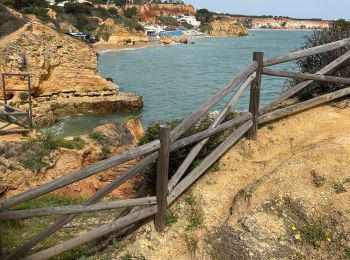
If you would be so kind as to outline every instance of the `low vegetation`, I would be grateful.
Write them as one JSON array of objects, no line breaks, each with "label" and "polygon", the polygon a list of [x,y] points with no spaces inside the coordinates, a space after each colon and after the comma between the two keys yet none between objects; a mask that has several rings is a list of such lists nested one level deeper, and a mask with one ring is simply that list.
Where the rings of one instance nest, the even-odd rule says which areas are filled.
[{"label": "low vegetation", "polygon": [[[105,21],[109,18],[113,19],[118,24],[122,25],[131,31],[136,30],[143,30],[143,26],[138,23],[138,12],[136,7],[128,8],[123,11],[119,10],[113,6],[107,9],[94,4],[106,4],[106,1],[101,1],[100,3],[96,3],[96,1],[92,4],[88,2],[83,3],[71,2],[66,3],[63,7],[55,6],[51,6],[44,0],[28,0],[30,1],[18,0],[13,1],[7,0],[0,0],[0,4],[6,5],[24,14],[32,14],[44,22],[49,22],[55,25],[58,30],[60,30],[59,24],[63,22],[71,24],[80,31],[85,32],[95,33],[103,21]],[[19,29],[23,25],[11,18],[12,23],[8,26]],[[56,18],[54,19],[48,15],[49,7],[56,13]],[[9,19],[7,15],[3,15],[0,8],[0,21],[3,19]],[[102,37],[98,33],[97,37]],[[13,32],[16,29],[12,29]]]},{"label": "low vegetation", "polygon": [[17,17],[9,13],[6,7],[0,5],[0,38],[4,37],[20,28],[25,24],[25,20]]},{"label": "low vegetation", "polygon": [[[210,138],[206,145],[205,145],[189,168],[187,172],[189,172],[193,169],[200,164],[200,162],[216,148],[233,130],[227,130],[222,133]],[[195,144],[171,152],[169,162],[169,177],[173,176],[181,164],[195,145]],[[144,175],[144,179],[142,180],[150,191],[155,191],[156,171],[156,163],[152,163],[147,169]],[[154,124],[156,125],[151,126],[146,130],[144,135],[140,142],[140,146],[141,145],[148,143],[154,140],[158,139],[160,126],[159,124]],[[187,137],[205,130],[211,125],[213,119],[207,117],[198,124],[190,128],[182,137]],[[181,122],[179,121],[174,121],[169,124],[173,129]],[[227,120],[231,119],[232,115],[227,116]]]},{"label": "low vegetation", "polygon": [[[305,43],[302,49],[309,48],[329,43],[350,37],[350,22],[341,19],[330,23],[330,27],[326,29],[314,31],[311,35],[305,37]],[[334,51],[324,53],[307,57],[296,62],[301,72],[315,73],[342,55],[349,51],[349,46],[344,48],[341,48]],[[302,101],[313,97],[338,90],[346,87],[344,84],[315,82],[296,94]],[[349,78],[350,74],[350,61],[348,60],[333,70],[329,75],[346,78]],[[288,85],[291,87],[300,82],[300,80],[291,80]]]},{"label": "low vegetation", "polygon": [[[0,227],[5,256],[15,248],[22,245],[34,236],[42,231],[48,226],[62,217],[59,216],[34,218],[23,220],[12,220],[0,221]],[[49,237],[33,249],[32,253],[40,251],[77,236],[75,234],[89,230],[99,225],[98,222],[104,223],[107,219],[111,220],[122,212],[122,209],[116,209],[105,211],[84,213],[75,218],[75,222],[74,225],[66,227],[58,231]],[[21,210],[39,208],[45,208],[72,205],[78,205],[83,203],[85,199],[80,197],[74,198],[56,194],[49,194],[24,203],[12,209],[15,210]],[[52,259],[62,260],[73,259],[90,259],[89,256],[97,253],[103,245],[100,245],[95,241],[83,245],[75,249],[62,254]],[[116,246],[120,243],[116,240],[112,240],[112,244]]]},{"label": "low vegetation", "polygon": [[201,24],[200,28],[202,32],[207,32],[211,30],[211,25],[210,25],[214,18],[213,13],[206,9],[199,9],[198,11],[197,9],[196,16],[195,14],[197,20],[201,22]]},{"label": "low vegetation", "polygon": [[26,168],[32,170],[33,172],[37,172],[50,164],[50,153],[57,149],[61,147],[69,149],[82,149],[85,145],[84,141],[80,138],[76,137],[71,141],[64,140],[60,138],[49,132],[45,132],[37,137],[29,139],[25,145],[25,150],[24,159],[21,160],[22,165]]}]

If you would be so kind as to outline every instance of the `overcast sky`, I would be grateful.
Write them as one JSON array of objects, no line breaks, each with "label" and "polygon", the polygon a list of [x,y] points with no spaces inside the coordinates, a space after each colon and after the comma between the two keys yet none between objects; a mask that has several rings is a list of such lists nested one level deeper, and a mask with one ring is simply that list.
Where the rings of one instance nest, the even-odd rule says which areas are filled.
[{"label": "overcast sky", "polygon": [[186,0],[185,2],[191,3],[197,8],[206,8],[212,11],[237,14],[254,15],[261,15],[288,16],[296,18],[312,18],[335,19],[342,18],[350,20],[350,0]]}]

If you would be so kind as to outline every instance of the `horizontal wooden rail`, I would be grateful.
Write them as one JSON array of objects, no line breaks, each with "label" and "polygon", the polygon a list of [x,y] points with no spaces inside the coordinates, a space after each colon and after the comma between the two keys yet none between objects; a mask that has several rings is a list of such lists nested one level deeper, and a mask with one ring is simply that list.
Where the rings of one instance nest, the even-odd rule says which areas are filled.
[{"label": "horizontal wooden rail", "polygon": [[345,96],[350,95],[350,88],[345,88],[328,94],[317,97],[307,101],[274,111],[263,115],[259,117],[259,124],[263,124],[269,122],[279,119],[283,117],[291,115],[296,113],[319,105],[339,98]]},{"label": "horizontal wooden rail", "polygon": [[252,120],[249,120],[238,128],[221,144],[209,155],[193,170],[177,185],[169,196],[172,203],[177,198],[193,184],[203,173],[207,170],[222,156],[249,130],[253,124]]},{"label": "horizontal wooden rail", "polygon": [[[153,152],[159,149],[160,145],[159,139],[147,144],[133,149],[120,155],[114,156],[91,166],[71,174],[62,177],[18,195],[6,200],[0,202],[0,211],[5,210],[24,202],[61,188],[106,170],[117,166],[125,162]],[[243,83],[257,68],[257,64],[255,61],[244,70],[232,81],[218,92],[214,97],[210,99],[200,108],[194,112],[181,123],[172,131],[171,138],[172,142],[176,141],[178,137],[179,137],[186,131],[223,98],[235,87],[236,87]]]},{"label": "horizontal wooden rail", "polygon": [[[186,171],[198,154],[209,140],[209,138],[206,138],[199,143],[192,149],[178,169],[169,182],[169,191],[171,192],[182,177]],[[256,73],[253,73],[241,86],[234,95],[217,117],[213,122],[209,129],[213,129],[220,125],[232,108],[237,102],[247,88],[253,81],[256,77]]]},{"label": "horizontal wooden rail", "polygon": [[275,57],[268,60],[264,62],[264,66],[269,66],[278,64],[310,56],[318,54],[335,50],[340,48],[345,47],[350,45],[350,38],[346,38],[348,39],[345,39],[334,42],[319,46],[298,51],[294,52],[284,55]]},{"label": "horizontal wooden rail", "polygon": [[2,106],[8,109],[20,112],[24,112],[24,111],[12,106],[10,106],[2,102],[0,102],[0,106]]},{"label": "horizontal wooden rail", "polygon": [[179,124],[172,132],[171,138],[172,144],[176,140],[188,129],[210,110],[213,107],[227,95],[233,89],[240,86],[251,74],[255,72],[258,66],[258,62],[254,62],[251,64],[236,76],[231,82],[226,85],[220,90],[210,99],[201,107],[194,112],[188,117]]},{"label": "horizontal wooden rail", "polygon": [[[122,175],[102,189],[100,190],[84,203],[85,206],[91,205],[97,202],[106,196],[122,184],[134,177],[145,167],[157,159],[158,155],[156,152],[144,158],[141,162],[130,168],[127,172]],[[205,131],[183,139],[179,140],[172,144],[171,149],[172,151],[186,146],[197,142],[208,137],[221,132],[225,130],[236,126],[251,119],[252,117],[250,113],[246,113],[241,116],[237,118],[231,120],[221,125],[214,129],[209,129]],[[30,241],[21,247],[17,249],[6,258],[8,259],[16,259],[38,243],[43,240],[63,226],[68,223],[75,218],[78,214],[66,215],[63,219],[62,219],[48,227],[41,233],[36,236]]]},{"label": "horizontal wooden rail", "polygon": [[0,116],[13,115],[22,116],[26,116],[29,114],[26,112],[10,112],[0,111]]},{"label": "horizontal wooden rail", "polygon": [[[157,206],[151,206],[144,209],[139,210],[129,214],[128,215],[94,230],[88,232],[79,236],[47,249],[40,252],[24,258],[27,260],[42,260],[50,258],[79,246],[83,244],[114,232],[121,228],[128,226],[141,220],[149,217],[153,215],[157,212]],[[252,125],[252,121],[251,120],[240,127],[226,140],[207,157],[202,162],[196,169],[191,172],[188,176],[192,176],[190,179],[187,177],[179,183],[180,189],[175,188],[173,192],[168,197],[168,203],[169,205],[175,201],[179,196],[193,184],[195,180],[213,164],[236,142],[245,134]]]},{"label": "horizontal wooden rail", "polygon": [[[279,104],[285,100],[291,97],[295,94],[309,85],[314,82],[313,80],[309,80],[300,83],[294,86],[286,91],[280,96],[266,105],[259,111],[260,115],[261,115],[272,110],[275,106]],[[332,62],[314,74],[323,75],[327,73],[328,73],[337,67],[350,58],[350,50],[343,55]]]},{"label": "horizontal wooden rail", "polygon": [[47,208],[42,208],[23,210],[12,211],[4,212],[0,213],[0,220],[19,219],[26,219],[28,218],[39,217],[57,215],[62,215],[87,212],[104,210],[108,210],[122,208],[141,206],[154,205],[156,204],[156,197],[149,197],[147,198],[142,198],[126,200],[117,201],[95,204],[90,206],[78,205],[70,206],[66,206]]},{"label": "horizontal wooden rail", "polygon": [[52,247],[35,254],[26,257],[21,258],[27,260],[41,260],[48,259],[57,255],[75,248],[88,242],[102,237],[112,233],[122,228],[126,227],[139,221],[147,218],[153,215],[157,212],[157,205],[153,206],[149,206],[144,209],[138,210],[125,216],[118,219],[110,223],[93,230],[85,233],[74,238]]},{"label": "horizontal wooden rail", "polygon": [[9,92],[7,91],[12,92],[26,92],[29,90],[27,89],[10,89],[6,88],[5,91],[5,92]]},{"label": "horizontal wooden rail", "polygon": [[263,68],[263,74],[273,76],[283,77],[288,78],[292,78],[308,80],[320,81],[327,82],[343,84],[350,84],[350,79],[346,78],[337,77],[331,76],[327,76],[314,74],[304,73],[300,73],[284,71],[278,71],[267,68]]}]

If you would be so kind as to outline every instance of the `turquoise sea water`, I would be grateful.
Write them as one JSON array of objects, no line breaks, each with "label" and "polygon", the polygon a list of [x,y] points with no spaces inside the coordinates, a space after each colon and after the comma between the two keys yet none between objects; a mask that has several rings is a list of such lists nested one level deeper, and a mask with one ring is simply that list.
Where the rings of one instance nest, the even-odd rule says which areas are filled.
[{"label": "turquoise sea water", "polygon": [[[254,51],[263,51],[266,58],[271,57],[293,51],[303,45],[304,36],[310,32],[304,31],[251,31],[248,37],[233,37],[193,38],[195,45],[181,45],[157,46],[141,49],[106,52],[99,54],[99,63],[98,68],[102,76],[111,78],[120,86],[120,90],[126,92],[133,92],[143,96],[144,110],[136,114],[141,120],[145,127],[154,122],[164,122],[185,117],[214,94],[252,61],[252,55]],[[93,128],[104,123],[120,121],[131,114],[117,114],[103,116],[74,116],[63,119],[51,129],[62,135],[74,135],[89,132]],[[284,88],[284,79],[264,76],[261,94],[261,101],[262,105],[277,97]],[[239,110],[246,110],[248,106],[249,95],[248,90],[238,103],[234,109]],[[278,65],[275,68],[282,69],[297,70],[294,63]],[[228,97],[213,110],[221,108]]]}]

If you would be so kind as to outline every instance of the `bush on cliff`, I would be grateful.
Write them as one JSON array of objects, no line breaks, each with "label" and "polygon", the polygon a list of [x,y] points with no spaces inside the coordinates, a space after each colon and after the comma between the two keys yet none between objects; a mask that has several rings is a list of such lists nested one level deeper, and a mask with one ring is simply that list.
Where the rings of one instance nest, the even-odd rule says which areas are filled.
[{"label": "bush on cliff", "polygon": [[[338,20],[331,23],[329,28],[315,31],[309,36],[305,36],[305,43],[302,49],[309,48],[329,43],[350,37],[350,22],[343,20]],[[350,50],[349,46],[333,51],[307,57],[296,62],[301,72],[314,73],[325,67],[325,66]],[[297,94],[298,97],[303,100],[327,93],[335,91],[340,89],[346,87],[344,84],[332,83],[314,82]],[[350,77],[350,60],[348,60],[328,74],[334,76],[348,78]],[[287,84],[291,87],[300,82],[300,80],[292,80]]]},{"label": "bush on cliff", "polygon": [[22,27],[25,23],[26,22],[22,19],[18,18],[15,16],[9,13],[5,7],[0,5],[0,38],[5,36],[17,30]]},{"label": "bush on cliff", "polygon": [[200,28],[202,32],[209,32],[211,28],[210,25],[213,20],[213,13],[206,9],[200,9],[196,12],[195,16],[197,20],[201,22],[201,24]]},{"label": "bush on cliff", "polygon": [[[232,129],[230,129],[210,138],[206,145],[205,145],[187,171],[188,173],[193,169],[200,164],[203,159],[207,156],[218,146],[225,140],[232,131]],[[177,150],[171,152],[169,162],[169,179],[174,175],[179,167],[192,149],[196,144],[193,144]],[[150,165],[145,171],[143,175],[143,180],[139,181],[145,186],[147,191],[154,192],[155,189],[157,166],[156,162]],[[214,119],[210,116],[207,116],[198,123],[183,134],[181,138],[187,137],[203,131],[207,129],[212,123]],[[151,126],[146,130],[144,135],[140,142],[140,146],[141,145],[148,143],[159,138],[159,133],[160,125],[156,124]],[[172,129],[174,129],[181,121],[177,120],[170,123]],[[226,121],[231,119],[236,115],[233,113],[227,116]]]},{"label": "bush on cliff", "polygon": [[59,148],[60,147],[68,149],[81,149],[85,146],[85,142],[79,138],[75,138],[71,141],[64,140],[60,138],[49,132],[44,132],[39,136],[35,138],[30,139],[25,145],[25,151],[24,158],[21,160],[22,166],[34,172],[38,172],[44,167],[48,166],[50,158],[49,157],[51,152]]}]

